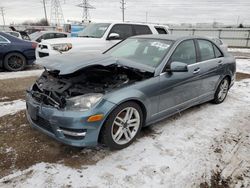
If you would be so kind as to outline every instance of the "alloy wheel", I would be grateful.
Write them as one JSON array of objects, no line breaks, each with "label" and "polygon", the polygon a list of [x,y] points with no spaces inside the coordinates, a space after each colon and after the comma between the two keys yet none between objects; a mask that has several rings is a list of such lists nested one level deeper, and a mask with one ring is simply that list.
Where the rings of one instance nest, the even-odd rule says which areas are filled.
[{"label": "alloy wheel", "polygon": [[140,126],[140,121],[141,121],[139,112],[135,108],[131,107],[127,107],[119,112],[115,118],[113,123],[112,125],[111,132],[112,138],[116,144],[122,145],[126,144],[132,140],[134,138],[138,131]]}]

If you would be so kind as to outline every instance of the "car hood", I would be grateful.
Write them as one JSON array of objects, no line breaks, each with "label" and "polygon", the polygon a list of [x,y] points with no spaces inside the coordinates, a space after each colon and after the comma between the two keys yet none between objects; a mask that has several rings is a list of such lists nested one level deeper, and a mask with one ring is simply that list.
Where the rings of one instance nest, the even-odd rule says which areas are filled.
[{"label": "car hood", "polygon": [[63,54],[45,57],[40,59],[35,62],[49,70],[55,70],[59,71],[59,75],[63,75],[70,74],[87,67],[99,65],[104,66],[108,66],[114,64],[115,64],[126,67],[137,69],[144,72],[149,72],[154,73],[155,69],[155,68],[135,62],[127,59],[121,58],[116,58],[106,54],[94,53],[74,53],[70,54]]},{"label": "car hood", "polygon": [[44,44],[48,44],[51,45],[58,44],[67,43],[71,43],[72,45],[85,44],[101,41],[103,40],[100,38],[93,38],[77,37],[69,37],[67,38],[63,38],[51,39],[45,40],[40,43]]}]

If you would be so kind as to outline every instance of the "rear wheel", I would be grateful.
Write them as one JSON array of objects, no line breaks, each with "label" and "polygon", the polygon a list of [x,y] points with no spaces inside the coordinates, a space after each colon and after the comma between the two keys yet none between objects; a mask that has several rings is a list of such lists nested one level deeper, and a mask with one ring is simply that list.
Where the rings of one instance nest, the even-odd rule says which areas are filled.
[{"label": "rear wheel", "polygon": [[26,59],[22,54],[18,53],[9,53],[9,55],[8,53],[4,59],[4,68],[9,71],[18,71],[23,70],[26,64]]},{"label": "rear wheel", "polygon": [[229,80],[228,78],[224,78],[219,85],[216,91],[215,96],[213,102],[213,103],[218,104],[222,103],[225,99],[227,95],[229,88]]},{"label": "rear wheel", "polygon": [[101,132],[101,136],[102,140],[106,146],[107,145],[110,149],[122,149],[128,146],[135,140],[139,133],[141,129],[143,121],[143,115],[142,111],[140,107],[137,103],[131,102],[126,102],[117,107],[110,115],[107,120],[103,126],[104,126]]}]

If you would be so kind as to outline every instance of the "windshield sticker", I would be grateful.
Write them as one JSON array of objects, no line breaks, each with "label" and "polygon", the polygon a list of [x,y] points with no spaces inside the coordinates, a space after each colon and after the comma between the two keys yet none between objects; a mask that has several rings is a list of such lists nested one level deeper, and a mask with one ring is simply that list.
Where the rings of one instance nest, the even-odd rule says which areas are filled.
[{"label": "windshield sticker", "polygon": [[159,50],[164,50],[168,48],[169,48],[170,45],[168,44],[163,43],[159,42],[151,42],[151,44],[149,45],[159,48]]}]

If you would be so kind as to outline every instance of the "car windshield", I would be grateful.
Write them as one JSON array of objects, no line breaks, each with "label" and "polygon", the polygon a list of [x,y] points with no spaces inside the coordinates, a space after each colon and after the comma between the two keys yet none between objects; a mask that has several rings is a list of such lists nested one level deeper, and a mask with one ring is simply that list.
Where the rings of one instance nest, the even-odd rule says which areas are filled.
[{"label": "car windshield", "polygon": [[97,38],[101,38],[104,34],[107,29],[110,25],[110,23],[98,23],[94,24],[90,24],[82,31],[78,33],[78,37],[86,37]]},{"label": "car windshield", "polygon": [[137,63],[156,68],[161,62],[164,57],[169,50],[172,43],[173,42],[169,40],[153,39],[133,38],[135,39],[128,39],[106,52],[106,54],[108,54],[114,57],[119,58],[123,58],[128,59]]},{"label": "car windshield", "polygon": [[41,32],[39,31],[36,32],[29,35],[29,36],[31,39],[32,40],[33,40],[40,36],[41,34]]}]

